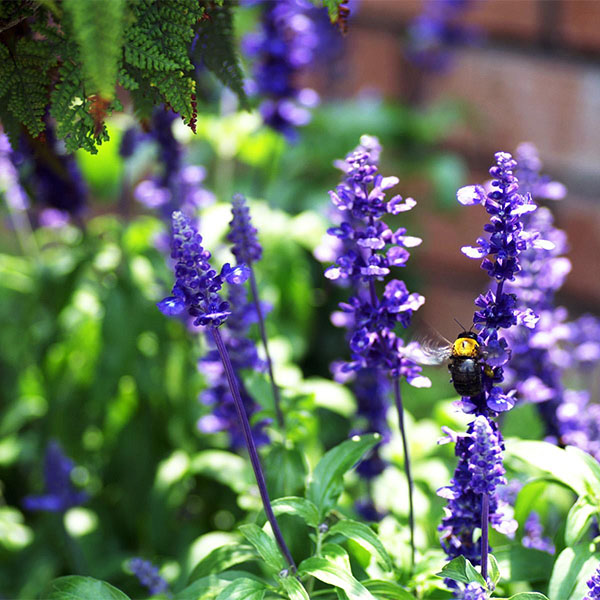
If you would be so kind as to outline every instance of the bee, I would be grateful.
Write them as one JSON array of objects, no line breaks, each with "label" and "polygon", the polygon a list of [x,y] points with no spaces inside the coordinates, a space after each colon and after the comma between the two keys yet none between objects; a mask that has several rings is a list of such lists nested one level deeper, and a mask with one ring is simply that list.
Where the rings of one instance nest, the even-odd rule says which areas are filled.
[{"label": "bee", "polygon": [[407,357],[421,364],[440,364],[447,360],[453,386],[458,394],[465,397],[472,397],[481,393],[483,389],[483,374],[492,375],[490,367],[484,363],[485,356],[479,336],[474,332],[465,330],[463,326],[463,330],[458,334],[454,342],[443,338],[443,344],[427,340],[420,342],[418,349],[407,353]]}]

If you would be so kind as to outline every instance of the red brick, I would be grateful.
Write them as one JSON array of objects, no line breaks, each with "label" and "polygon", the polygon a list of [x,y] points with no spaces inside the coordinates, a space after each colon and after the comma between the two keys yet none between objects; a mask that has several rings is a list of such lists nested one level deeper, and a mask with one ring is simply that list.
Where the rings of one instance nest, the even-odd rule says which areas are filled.
[{"label": "red brick", "polygon": [[600,70],[566,61],[560,61],[505,52],[479,49],[467,49],[457,54],[455,67],[448,75],[431,80],[429,94],[431,101],[449,97],[464,99],[471,106],[472,119],[452,136],[453,142],[469,149],[471,153],[485,154],[491,158],[494,151],[502,149],[511,151],[522,141],[530,141],[536,144],[549,166],[563,171],[578,170],[596,178],[600,157]]},{"label": "red brick", "polygon": [[578,49],[600,51],[600,3],[596,0],[568,0],[562,2],[561,6],[560,31],[566,43]]},{"label": "red brick", "polygon": [[[523,38],[529,38],[538,34],[539,26],[538,0],[480,0],[473,3],[457,17],[464,23],[481,27],[484,33],[491,36],[505,36]],[[423,11],[424,2],[417,0],[363,0],[358,13],[359,17],[372,22],[386,22],[392,21],[398,25],[402,25]]]}]

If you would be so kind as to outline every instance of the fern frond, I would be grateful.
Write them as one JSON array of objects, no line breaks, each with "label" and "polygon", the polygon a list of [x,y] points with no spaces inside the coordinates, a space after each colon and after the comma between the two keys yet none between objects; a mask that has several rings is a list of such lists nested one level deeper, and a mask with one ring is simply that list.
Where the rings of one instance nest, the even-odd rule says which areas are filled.
[{"label": "fern frond", "polygon": [[111,100],[114,96],[119,64],[122,52],[125,1],[121,0],[64,0],[63,4],[65,11],[71,18],[73,35],[79,47],[79,53],[88,89],[90,93],[99,95],[102,99]]},{"label": "fern frond", "polygon": [[200,20],[197,30],[198,38],[193,50],[193,59],[196,64],[203,63],[226,86],[233,90],[237,95],[241,104],[244,108],[249,109],[248,99],[244,89],[244,78],[236,50],[234,35],[234,25],[230,2],[221,6],[215,5],[206,9],[204,17]]},{"label": "fern frond", "polygon": [[49,83],[48,72],[57,62],[56,56],[50,52],[48,46],[41,40],[35,40],[23,38],[19,40],[13,50],[0,43],[0,98],[5,106],[6,110],[22,123],[33,136],[37,136],[46,128],[43,119],[48,102],[48,89]]},{"label": "fern frond", "polygon": [[[51,95],[51,115],[55,118],[57,123],[56,132],[59,137],[64,139],[67,151],[72,152],[80,148],[84,148],[93,154],[97,152],[96,146],[110,139],[105,125],[94,120],[92,113],[94,98],[86,96],[80,65],[72,61],[67,61],[59,68],[59,81]],[[106,115],[121,107],[119,100],[114,100],[106,109]]]}]

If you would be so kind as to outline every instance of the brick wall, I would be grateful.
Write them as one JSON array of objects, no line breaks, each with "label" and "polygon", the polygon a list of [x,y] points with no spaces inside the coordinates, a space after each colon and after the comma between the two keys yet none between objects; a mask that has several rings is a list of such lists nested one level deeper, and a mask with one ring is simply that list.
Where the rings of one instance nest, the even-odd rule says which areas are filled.
[{"label": "brick wall", "polygon": [[[464,20],[483,29],[486,37],[480,46],[457,49],[453,68],[443,75],[421,75],[403,57],[402,36],[408,21],[420,11],[421,3],[417,0],[362,0],[360,11],[351,25],[345,59],[349,64],[346,78],[330,93],[350,96],[365,87],[378,88],[386,97],[408,102],[430,103],[447,97],[465,99],[471,106],[474,120],[452,134],[447,145],[467,158],[472,170],[468,181],[481,182],[496,150],[512,151],[522,141],[531,141],[538,147],[547,172],[566,184],[570,193],[568,199],[554,206],[557,222],[569,235],[573,269],[560,296],[575,312],[588,311],[600,312],[600,0],[474,0]],[[469,261],[458,253],[459,246],[472,242],[481,234],[482,216],[476,209],[463,209],[460,216],[433,214],[420,223],[429,243],[413,255],[432,274],[425,317],[433,326],[452,332],[456,326],[447,324],[454,316],[467,320],[472,309],[473,294],[486,282],[475,261]]]}]

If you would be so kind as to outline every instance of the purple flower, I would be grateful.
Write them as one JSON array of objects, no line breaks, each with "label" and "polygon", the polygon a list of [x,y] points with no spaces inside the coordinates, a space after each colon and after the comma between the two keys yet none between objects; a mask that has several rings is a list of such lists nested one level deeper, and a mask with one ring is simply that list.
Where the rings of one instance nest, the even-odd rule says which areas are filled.
[{"label": "purple flower", "polygon": [[510,359],[511,351],[507,340],[499,335],[501,329],[509,330],[519,324],[529,329],[534,328],[538,318],[530,306],[520,300],[511,286],[522,273],[521,261],[527,252],[538,251],[537,261],[543,261],[547,256],[543,253],[555,248],[555,244],[550,240],[544,238],[541,232],[530,223],[531,216],[537,208],[530,194],[521,195],[518,181],[513,172],[517,165],[509,153],[500,152],[495,155],[496,163],[489,171],[493,178],[488,192],[481,186],[467,186],[457,191],[457,200],[464,205],[482,204],[490,216],[490,223],[483,226],[487,236],[478,238],[476,247],[464,246],[461,251],[470,258],[483,259],[481,265],[493,280],[494,284],[486,293],[479,296],[475,302],[478,309],[474,315],[473,324],[479,332],[488,367],[483,374],[484,391],[479,397],[463,399],[463,405],[468,411],[484,414],[502,412],[511,409],[515,402],[512,394],[505,394],[498,385],[504,380],[503,369]]},{"label": "purple flower", "polygon": [[556,181],[552,181],[550,177],[540,173],[542,166],[536,147],[530,143],[522,143],[516,148],[515,157],[517,164],[516,175],[519,181],[519,186],[522,193],[530,193],[535,200],[562,200],[566,195],[566,187],[561,183]]},{"label": "purple flower", "polygon": [[587,583],[589,590],[586,596],[583,600],[600,600],[600,567],[599,565],[596,571]]},{"label": "purple flower", "polygon": [[175,211],[172,216],[171,256],[174,260],[175,280],[171,295],[157,304],[162,313],[168,316],[178,315],[185,310],[194,318],[193,325],[219,327],[231,313],[228,302],[222,300],[219,294],[224,282],[235,284],[243,283],[248,276],[247,267],[240,265],[232,268],[227,262],[219,274],[211,267],[209,261],[211,254],[202,247],[202,238],[193,225],[189,218],[179,211]]},{"label": "purple flower", "polygon": [[169,587],[166,581],[160,576],[158,568],[154,566],[151,562],[138,557],[129,560],[129,568],[138,579],[141,584],[148,589],[151,596],[168,592]]},{"label": "purple flower", "polygon": [[47,444],[44,467],[45,489],[46,493],[42,495],[31,495],[24,498],[23,505],[26,510],[35,511],[64,512],[71,508],[82,504],[87,501],[88,495],[74,486],[71,480],[71,474],[75,466],[72,460],[65,456],[57,442],[53,441]]},{"label": "purple flower", "polygon": [[318,103],[318,95],[311,89],[297,89],[295,81],[298,73],[309,66],[315,57],[319,41],[314,21],[311,17],[315,15],[314,6],[302,0],[281,0],[277,2],[264,2],[260,32],[246,36],[242,44],[247,55],[255,59],[254,80],[249,91],[254,91],[266,98],[259,107],[265,124],[284,135],[291,140],[295,140],[297,136],[296,128],[307,124],[311,117],[308,109]]},{"label": "purple flower", "polygon": [[463,600],[487,600],[489,596],[485,589],[480,585],[474,582],[473,582],[466,585],[462,593],[459,597]]},{"label": "purple flower", "polygon": [[246,198],[241,194],[234,194],[232,210],[233,217],[230,226],[231,230],[227,238],[233,245],[232,252],[239,262],[249,264],[258,261],[262,255],[262,248],[257,238],[257,230],[252,225],[248,206],[246,204]]},{"label": "purple flower", "polygon": [[475,28],[464,25],[463,15],[473,3],[469,0],[426,0],[423,12],[409,23],[407,31],[406,52],[409,59],[418,67],[431,72],[443,72],[449,67],[452,61],[452,49],[461,45],[467,45],[475,43],[480,37],[479,32]]},{"label": "purple flower", "polygon": [[539,516],[536,512],[531,512],[525,523],[525,532],[522,539],[522,544],[524,547],[536,549],[551,554],[555,554],[555,546],[549,538],[543,536],[544,529]]},{"label": "purple flower", "polygon": [[438,529],[441,534],[441,544],[450,560],[462,555],[474,564],[481,564],[481,538],[475,539],[475,532],[481,527],[482,503],[482,494],[489,494],[489,522],[493,528],[504,534],[513,534],[517,526],[505,502],[498,498],[496,487],[506,483],[502,464],[503,440],[496,424],[483,416],[478,416],[469,426],[466,434],[452,434],[451,439],[456,442],[455,452],[459,460],[450,486],[439,489],[437,494],[449,501],[444,509],[445,515]]},{"label": "purple flower", "polygon": [[[236,375],[244,407],[249,418],[258,411],[259,407],[244,385],[240,375],[243,370],[263,372],[266,366],[264,361],[258,356],[256,345],[248,336],[250,326],[258,320],[254,303],[248,302],[245,288],[241,286],[230,286],[228,298],[230,309],[230,314],[222,330],[222,337],[228,349],[232,366]],[[228,385],[225,371],[217,349],[213,345],[211,338],[207,335],[207,341],[212,348],[198,363],[199,370],[205,376],[208,386],[199,397],[201,401],[212,408],[211,414],[203,417],[198,421],[198,429],[205,433],[228,432],[232,449],[238,449],[244,446],[243,434],[237,413],[234,400]],[[252,426],[254,438],[258,445],[268,443],[268,438],[264,430],[267,421],[260,421]]]}]

